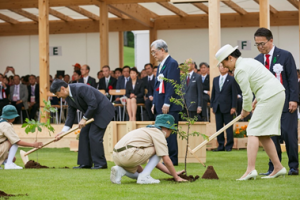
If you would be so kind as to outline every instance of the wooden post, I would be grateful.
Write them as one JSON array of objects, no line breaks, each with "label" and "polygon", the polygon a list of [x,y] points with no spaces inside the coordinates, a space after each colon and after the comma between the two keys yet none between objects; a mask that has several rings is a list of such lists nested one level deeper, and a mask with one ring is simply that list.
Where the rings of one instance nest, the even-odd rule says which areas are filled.
[{"label": "wooden post", "polygon": [[108,32],[109,33],[108,9],[106,2],[99,2],[100,12],[99,29],[100,27],[100,68],[101,70],[104,65],[109,65],[109,36]]},{"label": "wooden post", "polygon": [[259,26],[262,27],[269,29],[270,29],[270,9],[269,0],[259,0],[260,11],[259,14]]},{"label": "wooden post", "polygon": [[[221,30],[220,21],[220,0],[210,0],[209,3],[209,52],[210,78],[210,91],[212,91],[213,81],[214,77],[218,76],[220,74],[217,65],[218,61],[216,60],[215,55],[220,48],[221,46],[221,38],[220,34]],[[210,119],[211,123],[215,123],[215,117],[213,113],[214,112],[211,112]]]},{"label": "wooden post", "polygon": [[[39,29],[39,56],[40,84],[40,107],[42,108],[45,106],[43,102],[43,100],[48,100],[47,93],[50,89],[49,76],[49,22],[48,18],[49,14],[49,0],[38,0],[39,12],[39,19],[38,23]],[[41,122],[46,122],[47,118],[41,118]]]},{"label": "wooden post", "polygon": [[[153,43],[156,39],[157,41],[157,29],[153,28],[152,28],[148,31],[150,32],[149,35],[150,39],[149,37],[149,41],[150,45],[149,43],[149,48],[151,48],[152,41]],[[150,63],[152,63],[154,67],[155,66],[157,65],[156,59],[151,55],[151,50],[150,52]]]},{"label": "wooden post", "polygon": [[124,64],[124,50],[123,52],[124,48],[124,36],[123,31],[119,31],[119,68],[123,68]]}]

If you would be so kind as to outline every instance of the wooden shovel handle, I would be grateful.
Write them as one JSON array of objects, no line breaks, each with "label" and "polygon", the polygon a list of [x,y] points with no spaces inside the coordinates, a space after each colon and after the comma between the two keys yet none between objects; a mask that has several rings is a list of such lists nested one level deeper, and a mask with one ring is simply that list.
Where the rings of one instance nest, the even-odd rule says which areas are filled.
[{"label": "wooden shovel handle", "polygon": [[209,140],[206,140],[204,141],[196,147],[191,151],[189,151],[193,154],[204,146],[210,141],[226,130],[228,128],[234,124],[236,122],[241,119],[241,115],[238,116],[230,122],[227,124],[222,128],[218,131],[209,137]]},{"label": "wooden shovel handle", "polygon": [[[73,128],[66,132],[61,135],[60,138],[61,138],[79,129],[78,125],[77,127]],[[26,156],[40,149],[41,148],[33,148],[33,149],[25,153],[24,156]],[[55,141],[56,141],[56,138],[53,139],[47,142],[40,147],[42,148],[50,144]],[[86,120],[86,125],[94,121],[94,119],[93,118],[89,119],[87,122]]]}]

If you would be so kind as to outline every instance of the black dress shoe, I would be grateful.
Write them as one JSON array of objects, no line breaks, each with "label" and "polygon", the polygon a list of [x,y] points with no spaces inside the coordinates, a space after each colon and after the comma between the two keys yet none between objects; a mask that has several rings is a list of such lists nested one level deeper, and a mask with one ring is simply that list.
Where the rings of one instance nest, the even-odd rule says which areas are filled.
[{"label": "black dress shoe", "polygon": [[288,175],[299,175],[299,169],[295,169],[291,168],[288,173]]},{"label": "black dress shoe", "polygon": [[273,171],[268,171],[265,173],[259,173],[259,175],[263,175],[266,176],[270,175],[272,172]]},{"label": "black dress shoe", "polygon": [[224,151],[226,150],[223,149],[214,149],[213,152]]},{"label": "black dress shoe", "polygon": [[104,166],[95,166],[90,169],[107,169],[107,165],[102,165]]},{"label": "black dress shoe", "polygon": [[228,152],[232,151],[232,149],[226,149],[227,153]]},{"label": "black dress shoe", "polygon": [[78,169],[91,168],[91,166],[85,165],[80,165],[76,167],[73,167],[73,169]]}]

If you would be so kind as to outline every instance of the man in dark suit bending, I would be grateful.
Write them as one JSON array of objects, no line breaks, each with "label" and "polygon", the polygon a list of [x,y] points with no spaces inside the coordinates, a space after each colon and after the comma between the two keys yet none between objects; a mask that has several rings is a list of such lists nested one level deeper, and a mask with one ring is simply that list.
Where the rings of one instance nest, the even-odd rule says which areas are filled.
[{"label": "man in dark suit bending", "polygon": [[[273,44],[273,37],[272,33],[269,29],[263,28],[259,28],[254,35],[255,42],[258,49],[260,53],[255,59],[265,65],[267,69],[269,69],[285,88],[285,93],[286,97],[281,118],[281,136],[275,136],[271,138],[275,144],[276,148],[280,160],[281,162],[281,153],[280,140],[284,140],[286,145],[286,149],[289,160],[288,164],[290,168],[288,175],[299,175],[298,144],[298,123],[297,112],[298,92],[298,81],[296,69],[296,65],[293,57],[291,53],[285,50],[277,48]],[[267,175],[271,174],[274,168],[272,163],[270,159],[268,172],[261,174],[262,175]]]},{"label": "man in dark suit bending", "polygon": [[[163,76],[165,78],[172,79],[180,84],[180,69],[178,68],[178,64],[176,60],[175,60],[169,55],[167,43],[163,40],[160,39],[155,41],[151,44],[151,53],[160,64],[158,66],[156,78],[154,86],[154,95],[153,104],[151,109],[156,115],[161,114],[168,114],[172,115],[175,119],[175,123],[178,124],[179,114],[181,110],[181,106],[175,104],[169,101],[171,97],[180,98],[175,92],[173,85],[170,83],[165,81],[161,82],[158,78]],[[167,138],[169,153],[169,155],[174,165],[178,165],[178,151],[177,138],[177,134],[171,134],[169,138]]]},{"label": "man in dark suit bending", "polygon": [[[57,140],[63,132],[68,131],[72,127],[76,114],[76,110],[78,109],[84,114],[78,125],[81,130],[79,140],[78,163],[79,167],[73,167],[76,169],[88,168],[95,169],[107,169],[107,164],[104,153],[103,140],[104,134],[107,126],[113,118],[114,114],[114,108],[111,102],[101,93],[96,89],[85,84],[80,83],[68,84],[61,80],[55,79],[50,87],[50,91],[55,94],[59,98],[63,98],[67,101],[68,105],[68,114],[65,125],[61,133],[56,136]],[[86,121],[91,118],[94,118],[94,122],[86,125]],[[95,165],[92,167],[93,163]]]}]

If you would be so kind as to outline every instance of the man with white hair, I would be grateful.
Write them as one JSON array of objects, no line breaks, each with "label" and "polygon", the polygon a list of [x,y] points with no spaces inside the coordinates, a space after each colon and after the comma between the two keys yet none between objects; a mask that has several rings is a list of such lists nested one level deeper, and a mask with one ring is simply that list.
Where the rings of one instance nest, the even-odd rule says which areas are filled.
[{"label": "man with white hair", "polygon": [[[159,114],[168,114],[172,115],[175,119],[175,123],[178,124],[179,114],[181,110],[181,106],[175,104],[170,101],[171,97],[180,98],[175,92],[174,88],[172,84],[161,79],[162,77],[172,79],[178,83],[180,83],[180,69],[178,68],[178,64],[176,60],[175,60],[169,55],[167,43],[163,40],[160,39],[155,41],[151,45],[151,53],[154,58],[160,63],[158,67],[154,87],[153,97],[154,97],[152,108],[152,113]],[[174,166],[175,165],[178,165],[178,156],[177,135],[173,133],[167,140],[168,144],[169,154]]]}]

